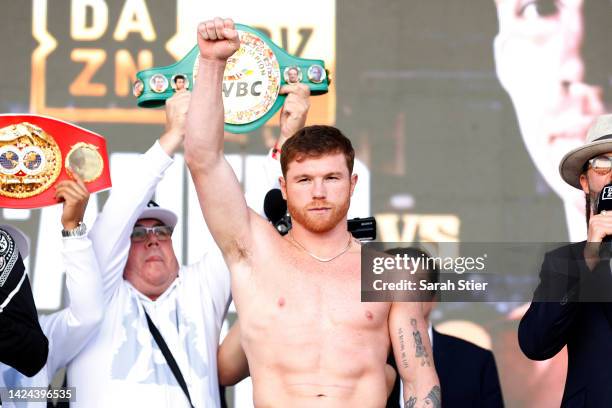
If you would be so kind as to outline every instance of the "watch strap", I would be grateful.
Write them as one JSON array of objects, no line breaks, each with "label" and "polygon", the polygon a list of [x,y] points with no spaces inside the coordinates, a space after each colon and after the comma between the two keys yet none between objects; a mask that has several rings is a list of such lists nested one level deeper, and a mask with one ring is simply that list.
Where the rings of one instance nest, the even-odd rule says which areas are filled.
[{"label": "watch strap", "polygon": [[79,222],[78,226],[73,229],[69,230],[62,229],[61,234],[62,232],[62,237],[66,238],[71,237],[81,237],[85,235],[86,235],[87,231],[86,224],[82,222]]}]

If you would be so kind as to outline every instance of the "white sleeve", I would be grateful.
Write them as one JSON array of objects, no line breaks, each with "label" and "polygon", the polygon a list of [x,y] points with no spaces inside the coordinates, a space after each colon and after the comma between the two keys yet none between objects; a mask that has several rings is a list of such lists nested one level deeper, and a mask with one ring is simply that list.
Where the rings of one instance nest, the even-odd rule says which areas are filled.
[{"label": "white sleeve", "polygon": [[104,208],[98,217],[89,235],[102,272],[103,291],[106,302],[118,288],[121,281],[130,246],[130,235],[137,218],[152,196],[166,169],[173,163],[173,159],[167,155],[157,141],[152,147],[135,161],[131,171],[120,178],[113,180],[113,188]]},{"label": "white sleeve", "polygon": [[282,175],[282,171],[280,161],[280,159],[273,158],[272,148],[266,156],[264,164],[266,179],[264,182],[269,186],[269,189],[276,188],[280,188],[279,179]]},{"label": "white sleeve", "polygon": [[49,341],[49,350],[47,362],[47,370],[48,376],[53,376],[57,370],[70,362],[80,351],[92,335],[96,333],[103,316],[104,303],[102,293],[102,284],[100,272],[90,239],[85,236],[81,237],[63,238],[63,247],[62,252],[64,264],[66,268],[66,283],[69,299],[69,306],[56,313],[40,317],[40,324]]},{"label": "white sleeve", "polygon": [[219,329],[224,319],[231,300],[230,284],[231,283],[229,270],[221,252],[219,248],[215,245],[207,251],[203,258],[198,264],[198,271],[200,280],[203,281],[205,286],[212,301],[214,310],[215,320],[219,325]]},{"label": "white sleeve", "polygon": [[267,219],[264,209],[265,194],[272,189],[280,189],[279,178],[282,174],[280,160],[272,158],[272,148],[269,152],[261,161],[258,161],[258,166],[261,162],[261,170],[257,169],[256,174],[263,178],[263,180],[258,180],[265,188],[261,190],[257,190],[258,192],[263,191],[263,196],[246,191],[245,198],[248,206],[265,219]]}]

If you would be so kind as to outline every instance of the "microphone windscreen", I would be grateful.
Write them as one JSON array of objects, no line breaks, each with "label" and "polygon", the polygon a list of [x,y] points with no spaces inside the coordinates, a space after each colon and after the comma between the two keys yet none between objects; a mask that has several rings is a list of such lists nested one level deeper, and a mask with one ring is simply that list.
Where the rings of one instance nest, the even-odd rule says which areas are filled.
[{"label": "microphone windscreen", "polygon": [[604,186],[600,193],[598,197],[597,204],[597,212],[598,214],[605,210],[610,212],[612,209],[612,183]]},{"label": "microphone windscreen", "polygon": [[264,199],[264,212],[269,221],[270,221],[274,224],[276,223],[284,217],[287,211],[287,204],[283,197],[280,189],[271,189],[266,195]]}]

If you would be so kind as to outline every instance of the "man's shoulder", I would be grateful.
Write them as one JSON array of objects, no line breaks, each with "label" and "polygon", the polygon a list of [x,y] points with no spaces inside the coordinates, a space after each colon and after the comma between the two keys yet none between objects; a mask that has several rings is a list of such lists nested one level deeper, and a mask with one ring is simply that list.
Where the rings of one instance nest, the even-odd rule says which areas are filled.
[{"label": "man's shoulder", "polygon": [[569,258],[576,259],[582,256],[583,250],[587,241],[581,241],[574,243],[570,243],[560,246],[549,251],[545,254],[549,257],[556,258]]}]

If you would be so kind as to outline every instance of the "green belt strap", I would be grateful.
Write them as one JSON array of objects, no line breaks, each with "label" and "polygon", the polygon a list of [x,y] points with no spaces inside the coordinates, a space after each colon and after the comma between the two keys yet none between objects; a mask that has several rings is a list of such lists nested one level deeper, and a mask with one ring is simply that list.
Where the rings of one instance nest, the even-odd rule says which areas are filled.
[{"label": "green belt strap", "polygon": [[[276,113],[284,103],[285,95],[279,95],[280,86],[289,83],[298,82],[308,85],[313,96],[327,93],[330,81],[328,73],[322,60],[299,58],[290,54],[275,44],[263,33],[246,25],[236,24],[236,28],[240,33],[241,47],[227,62],[223,86],[223,94],[225,110],[225,130],[232,133],[244,133],[252,131],[260,127]],[[165,100],[184,88],[191,90],[197,77],[199,48],[195,46],[183,59],[169,66],[152,68],[138,72],[133,89],[139,107],[151,108],[165,105]]]}]

